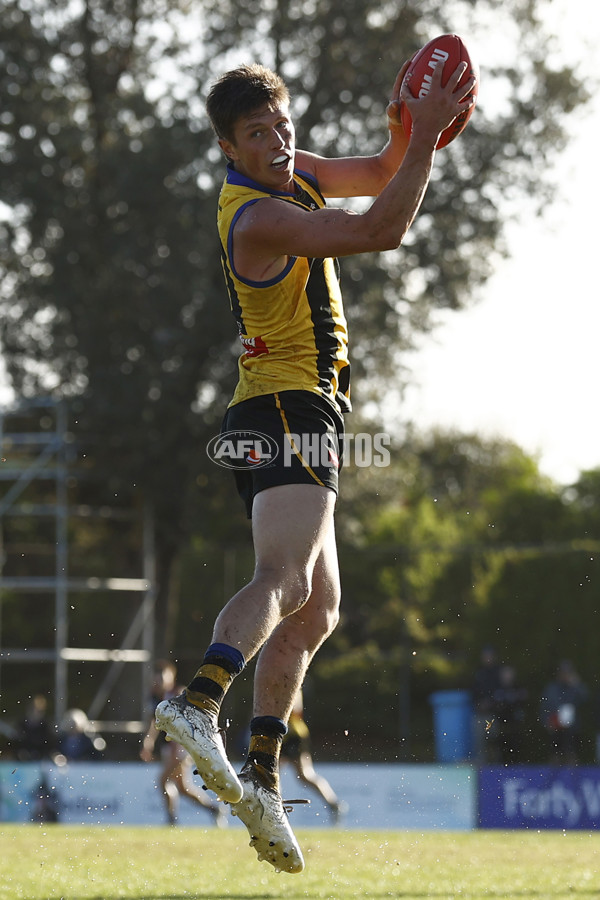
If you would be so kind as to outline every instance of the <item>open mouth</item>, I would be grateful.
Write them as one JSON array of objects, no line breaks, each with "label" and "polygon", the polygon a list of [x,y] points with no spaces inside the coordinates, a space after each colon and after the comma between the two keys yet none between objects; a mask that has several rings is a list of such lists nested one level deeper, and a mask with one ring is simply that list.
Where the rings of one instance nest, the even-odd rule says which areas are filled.
[{"label": "open mouth", "polygon": [[290,157],[286,154],[281,154],[272,161],[271,166],[277,168],[281,168],[286,167]]}]

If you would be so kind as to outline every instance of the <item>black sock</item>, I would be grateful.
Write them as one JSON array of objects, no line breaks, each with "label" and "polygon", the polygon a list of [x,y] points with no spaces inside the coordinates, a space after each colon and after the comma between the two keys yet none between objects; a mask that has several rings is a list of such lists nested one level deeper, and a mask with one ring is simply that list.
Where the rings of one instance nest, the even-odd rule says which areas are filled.
[{"label": "black sock", "polygon": [[271,774],[276,774],[278,769],[280,751],[283,738],[287,732],[287,727],[284,721],[274,716],[260,716],[252,719],[250,726],[251,734],[248,755],[248,761],[263,768]]},{"label": "black sock", "polygon": [[234,679],[243,669],[245,665],[244,657],[236,648],[221,644],[212,644],[205,654],[203,662],[185,691],[187,700],[195,706],[218,716],[223,699]]}]

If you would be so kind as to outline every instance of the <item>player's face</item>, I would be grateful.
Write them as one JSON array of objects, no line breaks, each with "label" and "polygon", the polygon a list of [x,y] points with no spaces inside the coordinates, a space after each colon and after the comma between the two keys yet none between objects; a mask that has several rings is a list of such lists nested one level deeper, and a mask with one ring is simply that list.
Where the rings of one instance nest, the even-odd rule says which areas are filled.
[{"label": "player's face", "polygon": [[282,105],[274,109],[265,106],[238,120],[234,130],[234,138],[232,142],[220,141],[220,145],[228,157],[233,160],[236,171],[266,187],[280,191],[291,191],[293,187],[293,172],[295,148],[295,133],[287,105]]}]

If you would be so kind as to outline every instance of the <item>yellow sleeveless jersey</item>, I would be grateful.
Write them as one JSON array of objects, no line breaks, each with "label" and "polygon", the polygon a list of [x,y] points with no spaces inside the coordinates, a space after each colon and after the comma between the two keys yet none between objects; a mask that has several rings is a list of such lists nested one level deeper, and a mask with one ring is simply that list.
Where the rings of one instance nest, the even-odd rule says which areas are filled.
[{"label": "yellow sleeveless jersey", "polygon": [[347,352],[347,329],[339,284],[339,264],[334,258],[312,259],[291,256],[281,274],[270,280],[258,282],[246,280],[236,272],[233,260],[233,229],[238,218],[248,206],[268,197],[299,205],[308,210],[323,208],[325,202],[315,181],[308,175],[299,171],[294,172],[295,194],[271,192],[240,174],[230,166],[220,194],[217,223],[222,247],[222,261],[230,302],[244,350],[239,361],[239,380],[230,407],[252,397],[288,390],[307,390],[325,397],[342,411],[350,410],[350,369]]}]

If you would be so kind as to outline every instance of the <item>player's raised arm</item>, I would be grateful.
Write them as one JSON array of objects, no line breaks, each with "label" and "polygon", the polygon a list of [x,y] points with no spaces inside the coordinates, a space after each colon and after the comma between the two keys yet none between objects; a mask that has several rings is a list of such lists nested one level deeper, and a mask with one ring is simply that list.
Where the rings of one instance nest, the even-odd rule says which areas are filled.
[{"label": "player's raised arm", "polygon": [[356,215],[344,209],[327,208],[308,212],[296,206],[273,199],[262,200],[247,209],[240,218],[235,229],[236,263],[248,278],[265,278],[274,275],[271,265],[279,266],[282,258],[289,256],[324,257],[392,249],[400,245],[420,206],[430,177],[436,143],[440,135],[457,116],[474,102],[467,98],[474,84],[474,76],[466,81],[457,92],[457,86],[466,69],[466,63],[461,63],[443,86],[441,66],[433,70],[430,90],[424,98],[414,98],[408,87],[410,80],[404,82],[399,99],[409,107],[412,118],[412,133],[400,167],[366,212]]},{"label": "player's raised arm", "polygon": [[389,132],[387,143],[378,154],[371,156],[327,158],[301,150],[296,151],[296,167],[314,175],[324,197],[344,198],[361,196],[370,197],[377,196],[393,176],[401,164],[408,145],[408,136],[402,124],[400,108],[400,89],[410,61],[406,61],[401,68],[396,78],[386,112]]}]

